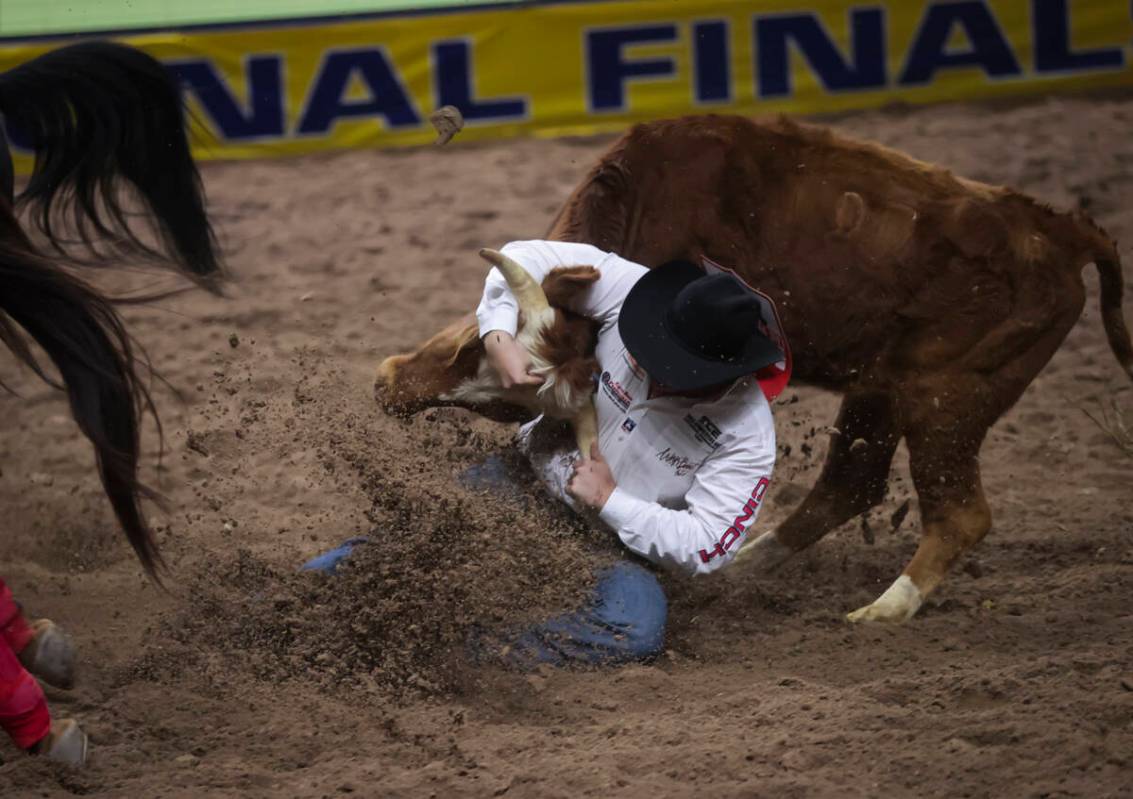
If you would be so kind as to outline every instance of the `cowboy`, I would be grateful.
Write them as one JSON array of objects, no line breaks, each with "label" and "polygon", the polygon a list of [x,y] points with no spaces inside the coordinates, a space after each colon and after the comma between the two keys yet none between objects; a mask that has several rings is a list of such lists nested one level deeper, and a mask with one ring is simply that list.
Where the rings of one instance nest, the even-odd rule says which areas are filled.
[{"label": "cowboy", "polygon": [[[502,249],[539,283],[557,266],[593,265],[601,274],[570,309],[600,324],[596,354],[601,370],[595,383],[599,441],[591,453],[580,453],[566,424],[540,416],[519,429],[518,444],[551,494],[578,512],[611,529],[634,557],[696,575],[713,571],[732,560],[755,521],[770,479],[776,452],[770,402],[789,377],[789,358],[770,300],[725,270],[709,273],[688,262],[673,262],[651,270],[590,245],[545,241],[512,242]],[[651,657],[662,649],[668,604],[654,573],[628,558],[601,574],[590,603],[504,641],[508,659],[515,664],[618,663]],[[515,340],[519,307],[502,274],[492,269],[477,313],[480,336],[505,388],[543,381],[531,371],[529,353]],[[464,472],[461,481],[472,488],[507,491],[519,482],[499,458],[490,458]],[[362,538],[354,540],[305,564],[304,569],[331,572]]]},{"label": "cowboy", "polygon": [[[782,390],[786,355],[771,333],[777,323],[769,300],[728,271],[711,274],[688,262],[672,262],[652,270],[589,245],[547,241],[512,242],[502,249],[539,283],[557,266],[594,265],[601,275],[572,309],[600,324],[596,355],[601,369],[595,398],[599,440],[592,453],[579,453],[568,431],[552,419],[538,418],[520,428],[519,445],[550,493],[577,511],[594,516],[612,530],[630,552],[654,564],[693,574],[712,572],[732,560],[755,521],[770,479],[776,453],[774,426],[766,387]],[[654,654],[663,639],[665,599],[655,576],[628,561],[601,577],[593,603],[524,636],[527,657],[543,662],[627,660]],[[531,373],[529,353],[515,340],[518,306],[502,275],[493,268],[476,315],[486,351],[504,386],[541,383],[543,378]],[[499,474],[484,479],[482,470],[466,476],[472,484],[499,484]]]}]

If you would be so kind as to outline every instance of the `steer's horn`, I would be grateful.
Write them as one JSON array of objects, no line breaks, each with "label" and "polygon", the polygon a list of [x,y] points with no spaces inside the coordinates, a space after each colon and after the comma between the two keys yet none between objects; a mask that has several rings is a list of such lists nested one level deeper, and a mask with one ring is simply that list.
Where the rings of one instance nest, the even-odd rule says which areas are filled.
[{"label": "steer's horn", "polygon": [[547,309],[550,305],[540,285],[515,261],[499,251],[485,248],[479,251],[480,256],[500,270],[517,300],[520,310],[528,315]]}]

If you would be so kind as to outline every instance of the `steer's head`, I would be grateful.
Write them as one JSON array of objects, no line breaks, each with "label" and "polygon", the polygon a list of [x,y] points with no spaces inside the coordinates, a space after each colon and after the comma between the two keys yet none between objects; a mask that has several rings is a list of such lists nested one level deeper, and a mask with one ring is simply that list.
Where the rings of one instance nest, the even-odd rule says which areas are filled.
[{"label": "steer's head", "polygon": [[516,338],[531,353],[533,370],[545,378],[539,387],[523,386],[504,389],[487,359],[474,317],[468,315],[426,340],[415,352],[387,357],[378,368],[374,388],[376,400],[387,413],[408,416],[430,407],[453,406],[468,408],[496,421],[514,421],[530,417],[533,411],[559,418],[572,418],[590,400],[597,363],[593,356],[597,333],[597,324],[568,310],[576,297],[600,276],[597,270],[587,265],[553,269],[541,286],[515,261],[495,250],[482,250],[480,255],[500,269],[517,301],[520,312]]}]

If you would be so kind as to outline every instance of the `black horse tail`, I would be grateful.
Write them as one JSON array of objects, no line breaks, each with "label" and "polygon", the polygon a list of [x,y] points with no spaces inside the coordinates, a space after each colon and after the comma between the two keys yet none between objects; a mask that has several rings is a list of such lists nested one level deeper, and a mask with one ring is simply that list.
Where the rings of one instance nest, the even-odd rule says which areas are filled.
[{"label": "black horse tail", "polygon": [[[95,449],[98,471],[106,494],[121,526],[147,573],[156,580],[163,563],[141,509],[141,499],[154,496],[137,480],[140,451],[139,427],[143,411],[153,411],[152,399],[136,371],[131,342],[112,304],[87,284],[39,255],[19,226],[6,200],[0,200],[0,341],[48,383],[67,392],[73,417]],[[61,385],[42,368],[17,326],[27,333],[52,360],[61,378]]]},{"label": "black horse tail", "polygon": [[[33,221],[60,253],[67,255],[65,238],[53,225],[53,209],[60,209],[89,252],[96,252],[94,240],[113,241],[120,251],[170,259],[186,274],[215,292],[221,269],[216,240],[207,217],[200,177],[190,153],[182,99],[175,80],[156,59],[136,49],[111,42],[90,41],[51,51],[0,75],[0,111],[14,138],[36,151],[33,174],[18,203],[30,207]],[[157,249],[141,241],[128,224],[119,182],[132,186],[153,216],[160,244]]]}]

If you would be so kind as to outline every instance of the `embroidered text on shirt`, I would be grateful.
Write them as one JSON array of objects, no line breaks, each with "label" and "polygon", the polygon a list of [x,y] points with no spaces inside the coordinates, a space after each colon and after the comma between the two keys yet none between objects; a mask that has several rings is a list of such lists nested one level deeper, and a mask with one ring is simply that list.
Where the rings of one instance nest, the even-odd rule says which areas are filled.
[{"label": "embroidered text on shirt", "polygon": [[718,440],[721,434],[720,429],[706,416],[702,416],[698,419],[694,418],[691,414],[687,414],[684,419],[685,423],[689,425],[693,431],[696,439],[705,444],[713,450],[719,449]]}]

